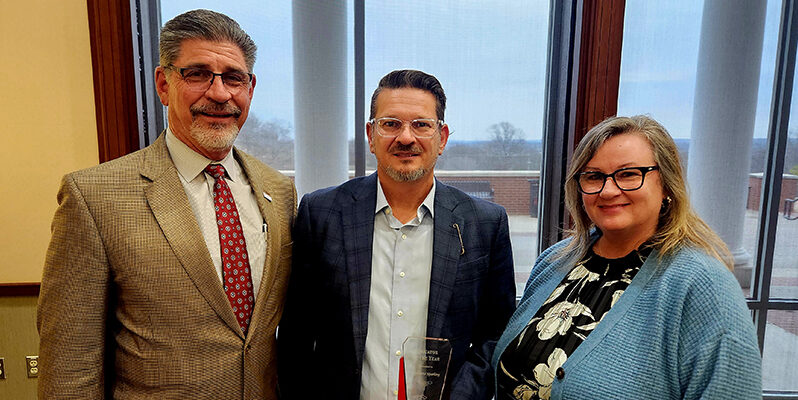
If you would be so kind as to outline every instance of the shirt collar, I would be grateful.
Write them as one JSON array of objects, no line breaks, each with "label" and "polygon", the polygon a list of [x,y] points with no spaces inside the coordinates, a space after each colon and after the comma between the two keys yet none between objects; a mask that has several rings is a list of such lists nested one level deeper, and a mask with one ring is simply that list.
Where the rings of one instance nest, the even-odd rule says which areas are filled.
[{"label": "shirt collar", "polygon": [[[433,180],[433,184],[429,192],[422,203],[417,210],[417,218],[421,221],[426,210],[430,212],[430,216],[434,218],[434,200],[436,188],[436,180]],[[384,209],[384,208],[389,207],[387,200],[381,186],[379,178],[377,180],[377,198],[375,210],[375,215]]]},{"label": "shirt collar", "polygon": [[191,149],[186,144],[176,137],[172,131],[167,126],[166,131],[166,143],[168,150],[178,172],[186,182],[192,182],[198,175],[202,173],[206,166],[212,163],[217,163],[222,165],[227,172],[228,177],[232,182],[240,179],[241,170],[234,158],[232,149],[220,162],[211,160]]}]

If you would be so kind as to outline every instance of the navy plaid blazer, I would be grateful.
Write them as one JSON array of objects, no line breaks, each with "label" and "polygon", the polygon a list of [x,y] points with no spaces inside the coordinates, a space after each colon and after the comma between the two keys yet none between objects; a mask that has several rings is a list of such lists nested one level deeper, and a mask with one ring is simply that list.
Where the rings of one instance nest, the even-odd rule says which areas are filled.
[{"label": "navy plaid blazer", "polygon": [[[373,234],[377,187],[376,174],[353,179],[337,187],[319,190],[304,196],[300,204],[293,235],[294,241],[293,264],[285,308],[278,332],[278,374],[281,397],[285,399],[326,398],[359,400],[361,370],[367,333]],[[512,253],[506,212],[501,206],[472,197],[437,180],[434,207],[433,254],[426,336],[450,339],[453,349],[447,381],[447,397],[454,399],[491,399],[494,386],[490,360],[497,341],[515,308],[515,291]]]}]

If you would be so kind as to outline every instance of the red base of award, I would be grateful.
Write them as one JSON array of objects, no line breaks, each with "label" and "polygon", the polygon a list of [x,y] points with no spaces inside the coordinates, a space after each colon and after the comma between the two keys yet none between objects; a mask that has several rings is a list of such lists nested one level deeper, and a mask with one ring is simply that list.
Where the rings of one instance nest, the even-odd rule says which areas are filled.
[{"label": "red base of award", "polygon": [[398,395],[398,400],[406,400],[405,380],[404,365],[404,357],[401,357],[399,361],[399,372]]}]

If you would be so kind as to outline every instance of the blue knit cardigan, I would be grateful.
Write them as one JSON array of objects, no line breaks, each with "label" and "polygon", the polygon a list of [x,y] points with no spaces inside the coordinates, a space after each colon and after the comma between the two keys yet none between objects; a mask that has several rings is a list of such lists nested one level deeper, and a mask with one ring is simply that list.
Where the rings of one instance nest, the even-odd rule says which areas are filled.
[{"label": "blue knit cardigan", "polygon": [[[719,261],[696,249],[685,247],[665,257],[659,257],[657,250],[653,250],[628,288],[598,326],[563,364],[564,375],[553,382],[550,399],[761,399],[761,361],[755,330],[741,290],[733,275]],[[564,258],[555,259],[556,253],[567,244],[568,239],[556,244],[541,254],[532,270],[520,303],[498,343],[493,356],[494,382],[498,361],[508,345],[522,330],[572,267]]]}]

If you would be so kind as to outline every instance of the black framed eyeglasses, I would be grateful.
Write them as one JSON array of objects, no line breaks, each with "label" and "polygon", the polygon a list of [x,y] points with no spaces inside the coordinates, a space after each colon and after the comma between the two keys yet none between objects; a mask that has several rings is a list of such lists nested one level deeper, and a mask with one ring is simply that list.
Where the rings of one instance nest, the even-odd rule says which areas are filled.
[{"label": "black framed eyeglasses", "polygon": [[427,118],[416,119],[409,121],[404,121],[398,118],[386,117],[373,119],[367,122],[373,126],[376,126],[378,135],[385,137],[394,137],[399,136],[406,126],[410,126],[411,131],[414,136],[418,138],[430,138],[435,134],[439,127],[443,126],[444,122],[442,120]]},{"label": "black framed eyeglasses", "polygon": [[204,92],[210,88],[216,76],[219,76],[226,89],[232,94],[237,94],[243,89],[248,87],[253,78],[253,74],[240,71],[229,71],[221,73],[215,73],[209,70],[202,68],[191,67],[181,68],[170,64],[164,68],[170,68],[178,72],[181,76],[186,84],[187,88],[194,91],[200,91]]},{"label": "black framed eyeglasses", "polygon": [[645,167],[629,167],[619,169],[609,174],[605,174],[598,171],[591,171],[581,172],[576,175],[578,186],[580,191],[585,194],[596,194],[601,192],[605,185],[607,178],[611,177],[618,188],[623,191],[632,191],[640,189],[644,183],[645,175],[649,172],[660,169],[658,166],[649,166]]}]

